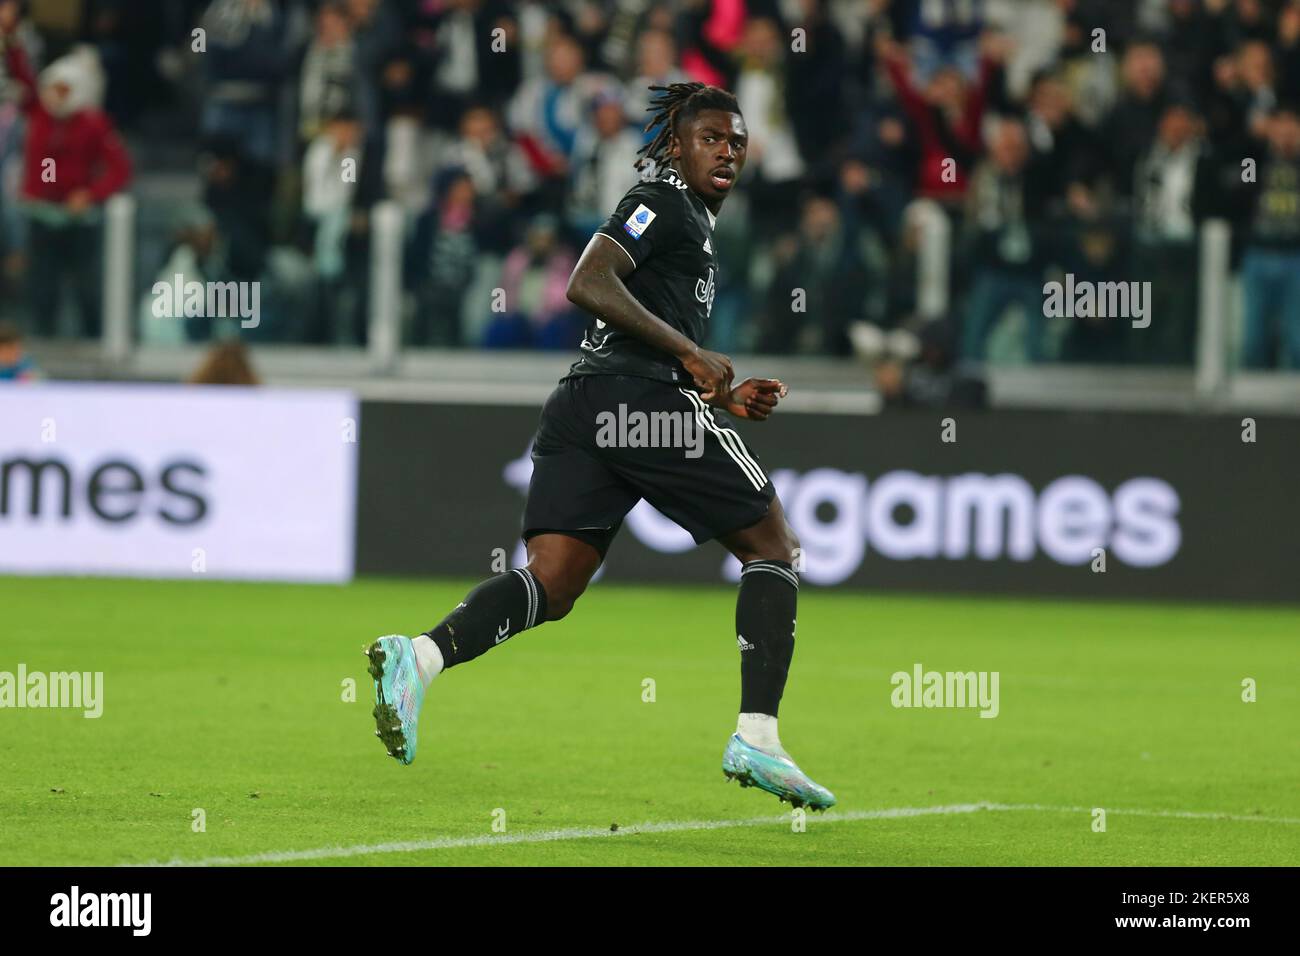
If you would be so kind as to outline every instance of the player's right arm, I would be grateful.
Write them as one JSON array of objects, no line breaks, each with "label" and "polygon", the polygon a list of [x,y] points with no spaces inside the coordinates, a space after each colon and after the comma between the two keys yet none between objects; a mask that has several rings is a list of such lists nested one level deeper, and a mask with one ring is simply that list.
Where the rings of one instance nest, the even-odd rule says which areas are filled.
[{"label": "player's right arm", "polygon": [[566,293],[569,300],[615,329],[638,339],[659,351],[675,356],[691,375],[705,400],[728,391],[734,374],[731,360],[724,355],[704,349],[646,309],[629,291],[623,281],[636,267],[623,249],[612,238],[597,232],[586,247],[569,280]]},{"label": "player's right arm", "polygon": [[651,180],[633,186],[587,245],[569,280],[567,298],[611,327],[679,360],[705,399],[727,394],[734,373],[728,357],[700,348],[694,341],[646,309],[630,292],[623,281],[655,254],[668,254],[683,240],[685,203],[678,184]]}]

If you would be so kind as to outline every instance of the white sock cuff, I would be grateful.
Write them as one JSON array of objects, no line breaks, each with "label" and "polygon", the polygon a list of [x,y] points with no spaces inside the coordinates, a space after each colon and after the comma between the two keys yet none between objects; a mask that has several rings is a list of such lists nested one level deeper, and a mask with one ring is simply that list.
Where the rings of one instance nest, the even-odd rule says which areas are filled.
[{"label": "white sock cuff", "polygon": [[412,646],[416,659],[417,669],[423,685],[426,691],[433,680],[445,667],[445,662],[441,651],[435,642],[426,634],[421,634],[412,640]]},{"label": "white sock cuff", "polygon": [[776,716],[756,713],[740,713],[738,719],[737,732],[745,742],[760,749],[775,753],[783,753],[778,734],[778,722]]},{"label": "white sock cuff", "polygon": [[797,574],[790,565],[780,561],[759,560],[742,564],[741,573],[742,582],[747,575],[758,573],[764,573],[776,575],[784,580],[797,590],[799,586],[799,579]]}]

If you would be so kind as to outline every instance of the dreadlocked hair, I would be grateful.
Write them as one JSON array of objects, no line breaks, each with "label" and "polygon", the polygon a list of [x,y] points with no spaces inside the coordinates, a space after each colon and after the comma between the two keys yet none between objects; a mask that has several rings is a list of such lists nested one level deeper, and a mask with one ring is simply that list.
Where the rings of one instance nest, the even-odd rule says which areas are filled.
[{"label": "dreadlocked hair", "polygon": [[672,140],[682,123],[704,110],[714,109],[735,113],[740,112],[736,97],[728,91],[696,81],[649,87],[650,91],[658,95],[653,98],[647,110],[652,115],[642,131],[648,133],[657,128],[654,137],[640,148],[635,165],[644,174],[648,171],[657,171],[666,165]]}]

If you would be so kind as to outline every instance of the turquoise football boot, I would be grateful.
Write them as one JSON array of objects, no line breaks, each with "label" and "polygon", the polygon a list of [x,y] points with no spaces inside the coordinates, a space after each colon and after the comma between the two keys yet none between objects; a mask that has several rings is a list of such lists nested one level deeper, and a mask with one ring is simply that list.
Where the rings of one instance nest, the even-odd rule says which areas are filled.
[{"label": "turquoise football boot", "polygon": [[374,678],[376,734],[386,746],[389,755],[407,765],[412,763],[416,755],[418,718],[424,697],[424,687],[419,675],[411,639],[400,635],[388,635],[380,638],[364,650],[369,662],[368,672]]},{"label": "turquoise football boot", "polygon": [[813,810],[825,810],[837,803],[834,794],[810,779],[787,754],[778,755],[753,747],[742,739],[739,734],[732,734],[724,752],[722,767],[726,778],[738,780],[742,787],[754,786],[779,797],[783,802],[788,800],[795,808],[806,806]]}]

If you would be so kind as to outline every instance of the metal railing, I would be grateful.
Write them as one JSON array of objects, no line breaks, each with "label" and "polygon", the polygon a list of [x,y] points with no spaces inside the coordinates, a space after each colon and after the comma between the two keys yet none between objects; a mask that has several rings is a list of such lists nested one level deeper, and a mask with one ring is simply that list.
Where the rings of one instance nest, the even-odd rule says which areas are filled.
[{"label": "metal railing", "polygon": [[[988,368],[994,406],[1015,407],[1253,410],[1300,414],[1300,374],[1242,371],[1232,366],[1232,332],[1238,308],[1236,286],[1231,270],[1231,229],[1224,220],[1204,222],[1199,235],[1199,299],[1195,359],[1193,368],[1052,365]],[[296,383],[344,383],[364,394],[434,398],[502,394],[502,384],[516,386],[517,400],[533,400],[563,363],[549,355],[494,355],[404,346],[402,273],[405,221],[400,205],[388,200],[372,208],[367,349],[334,346],[280,345],[259,348],[258,363],[268,380]],[[133,333],[136,311],[134,287],[137,209],[134,197],[119,194],[106,203],[103,237],[103,330],[96,361],[87,364],[85,344],[42,342],[45,365],[55,375],[114,377],[182,377],[204,346],[173,348],[139,345]],[[932,318],[948,314],[953,235],[949,219],[936,204],[921,199],[907,209],[919,233],[916,297],[918,314]],[[806,384],[802,411],[870,412],[879,409],[867,371],[853,360],[782,358]],[[510,382],[503,383],[487,367],[509,367]]]}]

